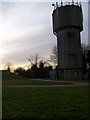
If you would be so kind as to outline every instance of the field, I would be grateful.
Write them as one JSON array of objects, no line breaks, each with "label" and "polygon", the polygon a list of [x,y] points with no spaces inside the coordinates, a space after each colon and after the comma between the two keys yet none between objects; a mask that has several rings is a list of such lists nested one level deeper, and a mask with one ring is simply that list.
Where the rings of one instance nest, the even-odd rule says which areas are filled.
[{"label": "field", "polygon": [[[31,119],[35,118],[40,119],[41,118],[48,120],[48,119],[63,120],[88,120],[88,90],[89,88],[84,86],[82,87],[76,87],[78,86],[70,87],[30,87],[13,87],[3,86],[2,92],[3,90],[2,99],[2,103],[3,103],[2,107],[3,115],[3,119],[7,118],[18,119]],[[52,82],[50,83],[47,81],[39,81],[27,80],[23,79],[22,82],[23,86],[26,82],[26,84],[38,85],[41,84],[48,85],[48,83],[53,85],[55,83],[56,85],[56,82]],[[16,85],[21,84],[21,80],[19,78],[19,81],[15,80],[11,79],[13,80],[3,80],[3,85]]]}]

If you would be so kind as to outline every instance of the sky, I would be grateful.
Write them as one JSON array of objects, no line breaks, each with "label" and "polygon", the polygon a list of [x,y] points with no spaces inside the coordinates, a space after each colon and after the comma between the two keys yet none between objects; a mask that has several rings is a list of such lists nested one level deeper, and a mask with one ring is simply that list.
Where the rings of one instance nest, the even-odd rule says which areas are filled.
[{"label": "sky", "polygon": [[[33,55],[37,53],[43,58],[48,59],[51,53],[53,47],[56,45],[57,41],[57,40],[53,33],[52,26],[52,14],[53,10],[52,3],[55,3],[54,0],[50,1],[44,0],[43,1],[39,0],[36,1],[36,0],[32,2],[31,0],[7,0],[0,0],[0,69],[2,69],[2,66],[9,62],[13,64],[15,66],[20,66],[29,65],[29,63],[28,59],[30,55]],[[84,29],[82,33],[81,34],[81,42],[87,44],[88,44],[88,7],[87,0],[85,1],[82,0],[83,13],[84,21],[83,26],[84,24]]]}]

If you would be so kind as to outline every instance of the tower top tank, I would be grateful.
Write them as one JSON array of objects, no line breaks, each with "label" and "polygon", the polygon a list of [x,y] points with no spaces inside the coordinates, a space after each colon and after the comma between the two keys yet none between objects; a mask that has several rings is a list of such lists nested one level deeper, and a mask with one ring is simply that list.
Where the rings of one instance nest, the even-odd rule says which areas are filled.
[{"label": "tower top tank", "polygon": [[52,15],[53,17],[53,32],[57,33],[58,31],[58,30],[68,27],[73,27],[78,28],[81,32],[83,29],[83,21],[82,8],[81,7],[77,5],[78,6],[74,5],[64,5],[66,6],[61,6],[56,8],[56,10],[55,8]]}]

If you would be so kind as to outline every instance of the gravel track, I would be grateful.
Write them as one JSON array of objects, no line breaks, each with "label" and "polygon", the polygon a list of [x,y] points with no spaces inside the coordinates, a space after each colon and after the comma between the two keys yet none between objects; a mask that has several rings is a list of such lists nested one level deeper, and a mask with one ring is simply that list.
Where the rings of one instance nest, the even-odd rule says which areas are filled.
[{"label": "gravel track", "polygon": [[[2,85],[2,87],[12,87],[23,88],[27,88],[31,87],[29,88],[34,87],[77,87],[75,86],[79,87],[78,86],[82,87],[85,86],[89,87],[89,82],[78,82],[64,81],[55,81],[53,82],[57,82],[57,85]],[[71,84],[63,84],[59,85],[58,86],[58,82],[67,82]]]}]

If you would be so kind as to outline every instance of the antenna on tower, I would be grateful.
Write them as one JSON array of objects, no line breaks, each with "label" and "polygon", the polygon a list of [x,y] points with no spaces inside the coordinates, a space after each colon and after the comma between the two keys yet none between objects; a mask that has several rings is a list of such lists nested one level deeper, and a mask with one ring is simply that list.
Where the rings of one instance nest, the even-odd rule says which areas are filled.
[{"label": "antenna on tower", "polygon": [[76,5],[78,5],[78,0],[77,0]]},{"label": "antenna on tower", "polygon": [[56,8],[58,8],[58,2],[56,2]]},{"label": "antenna on tower", "polygon": [[70,5],[70,2],[68,2],[68,5]]},{"label": "antenna on tower", "polygon": [[63,4],[62,0],[61,1],[61,7]]},{"label": "antenna on tower", "polygon": [[72,5],[74,5],[74,0],[72,0]]},{"label": "antenna on tower", "polygon": [[68,4],[67,0],[66,2],[66,6]]},{"label": "antenna on tower", "polygon": [[52,5],[54,8],[55,10],[55,4],[52,4]]},{"label": "antenna on tower", "polygon": [[81,2],[79,2],[79,6],[82,7]]}]

